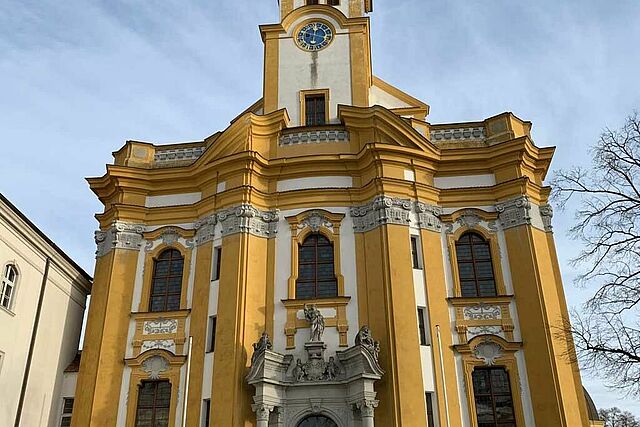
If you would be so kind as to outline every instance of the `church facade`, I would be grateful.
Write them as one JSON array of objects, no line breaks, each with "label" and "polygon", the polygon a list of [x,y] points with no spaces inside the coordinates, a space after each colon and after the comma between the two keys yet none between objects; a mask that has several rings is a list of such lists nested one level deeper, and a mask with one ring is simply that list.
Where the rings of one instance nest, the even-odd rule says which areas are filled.
[{"label": "church facade", "polygon": [[280,0],[281,23],[259,27],[264,45],[264,89],[262,97],[221,131],[203,141],[161,146],[131,140],[116,153],[104,176],[88,180],[105,209],[100,213],[94,285],[79,375],[72,426],[89,426],[429,426],[592,426],[577,365],[569,357],[574,351],[569,341],[558,333],[567,311],[551,225],[550,189],[543,183],[555,149],[537,147],[530,138],[531,123],[507,113],[469,123],[429,124],[429,106],[372,74],[368,15],[373,10],[372,0]]}]

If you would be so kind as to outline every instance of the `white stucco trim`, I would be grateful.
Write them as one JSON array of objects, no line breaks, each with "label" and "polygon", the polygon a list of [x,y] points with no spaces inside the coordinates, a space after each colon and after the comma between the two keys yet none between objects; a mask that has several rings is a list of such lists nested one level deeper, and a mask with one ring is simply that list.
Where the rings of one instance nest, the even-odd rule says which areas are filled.
[{"label": "white stucco trim", "polygon": [[202,194],[201,192],[196,192],[192,193],[174,194],[169,195],[151,196],[147,196],[145,202],[145,207],[151,208],[158,207],[166,207],[173,206],[190,205],[198,202],[201,200]]},{"label": "white stucco trim", "polygon": [[316,177],[308,177],[277,181],[277,191],[279,192],[299,190],[325,188],[349,188],[353,187],[353,180],[351,176],[320,176]]},{"label": "white stucco trim", "polygon": [[441,189],[464,188],[487,187],[496,185],[495,174],[482,174],[480,175],[452,176],[442,177],[434,177],[434,186]]}]

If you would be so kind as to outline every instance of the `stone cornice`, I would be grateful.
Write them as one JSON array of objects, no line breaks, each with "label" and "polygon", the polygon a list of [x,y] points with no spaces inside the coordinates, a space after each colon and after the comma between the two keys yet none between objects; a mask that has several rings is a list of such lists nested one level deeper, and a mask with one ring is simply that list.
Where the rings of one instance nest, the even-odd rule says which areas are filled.
[{"label": "stone cornice", "polygon": [[109,229],[102,231],[95,231],[95,241],[97,246],[96,257],[101,257],[107,254],[112,250],[116,249],[131,250],[138,251],[142,248],[143,237],[146,227],[142,224],[135,224],[118,221],[114,221]]},{"label": "stone cornice", "polygon": [[382,195],[376,197],[368,204],[350,208],[350,214],[353,219],[354,229],[355,232],[366,232],[381,226],[391,224],[410,226],[411,222],[411,213],[417,214],[419,228],[439,232],[443,229],[439,218],[442,214],[442,208],[421,202]]}]

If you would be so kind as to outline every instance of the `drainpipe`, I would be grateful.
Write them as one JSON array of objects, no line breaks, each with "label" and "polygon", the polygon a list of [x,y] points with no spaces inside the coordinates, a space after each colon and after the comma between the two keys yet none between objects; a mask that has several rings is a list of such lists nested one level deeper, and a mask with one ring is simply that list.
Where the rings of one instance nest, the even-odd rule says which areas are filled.
[{"label": "drainpipe", "polygon": [[192,349],[192,337],[190,335],[188,343],[188,351],[186,372],[185,387],[183,409],[183,415],[182,426],[185,427],[187,420],[187,404],[189,393],[189,384],[191,363]]},{"label": "drainpipe", "polygon": [[23,378],[17,411],[15,419],[14,427],[19,427],[20,425],[21,418],[28,381],[35,345],[43,302],[46,284],[48,277],[51,259],[47,256],[40,291],[38,303],[36,311],[30,344]]},{"label": "drainpipe", "polygon": [[450,427],[450,420],[448,400],[446,385],[446,380],[443,359],[442,345],[441,341],[440,326],[436,324],[436,330],[438,343],[439,357],[441,370],[443,389],[443,393],[445,408],[445,415],[447,427]]}]

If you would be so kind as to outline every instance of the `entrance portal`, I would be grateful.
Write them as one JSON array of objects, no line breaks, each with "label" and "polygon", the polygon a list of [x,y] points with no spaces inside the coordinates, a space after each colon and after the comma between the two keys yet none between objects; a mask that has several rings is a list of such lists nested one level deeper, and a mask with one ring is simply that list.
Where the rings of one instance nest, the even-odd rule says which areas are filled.
[{"label": "entrance portal", "polygon": [[338,427],[334,421],[327,417],[319,415],[313,415],[315,416],[310,416],[301,421],[298,425],[298,427]]}]

